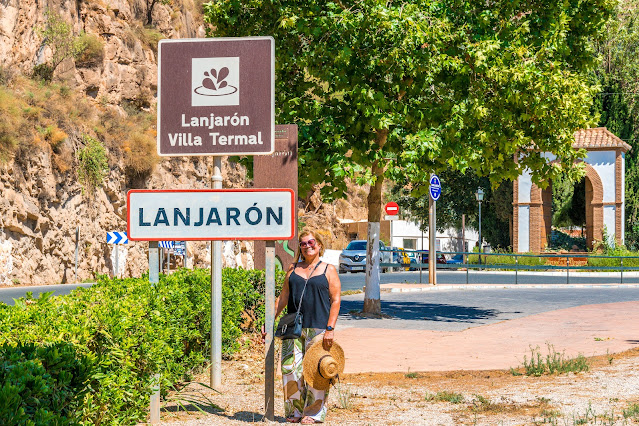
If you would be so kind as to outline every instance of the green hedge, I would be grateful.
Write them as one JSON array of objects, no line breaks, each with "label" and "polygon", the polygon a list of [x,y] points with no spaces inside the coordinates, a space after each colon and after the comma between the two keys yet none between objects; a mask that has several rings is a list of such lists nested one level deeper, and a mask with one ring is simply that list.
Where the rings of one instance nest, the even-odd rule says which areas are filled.
[{"label": "green hedge", "polygon": [[[482,265],[505,265],[504,269],[508,269],[508,265],[516,265],[515,256],[508,254],[492,254],[490,255],[482,255]],[[546,264],[546,259],[541,257],[533,256],[520,256],[518,259],[518,264],[521,269],[525,269],[525,266],[537,266]],[[479,264],[479,255],[474,254],[468,256],[468,264]]]},{"label": "green hedge", "polygon": [[[92,288],[79,288],[67,296],[53,297],[46,293],[37,299],[27,298],[18,300],[14,306],[0,305],[0,353],[2,385],[0,399],[0,419],[17,414],[37,424],[134,424],[144,420],[147,415],[152,376],[161,373],[162,389],[166,390],[170,384],[189,379],[190,372],[206,363],[210,350],[210,270],[180,270],[169,276],[161,275],[159,284],[150,284],[147,278],[113,280],[102,276]],[[243,323],[258,329],[264,322],[264,272],[228,268],[223,270],[222,340],[224,357],[228,357],[237,350]],[[41,397],[18,391],[16,371],[24,371],[33,383],[41,383]],[[11,404],[2,403],[6,395],[12,395]],[[282,283],[284,274],[278,272],[277,282]],[[47,361],[51,356],[59,360],[54,363]],[[62,370],[70,372],[71,376],[61,375]],[[26,420],[17,424],[29,424]]]},{"label": "green hedge", "polygon": [[[587,266],[593,268],[586,271],[595,271],[599,268],[604,267],[621,267],[621,259],[617,257],[594,257],[597,256],[622,256],[635,257],[624,259],[623,264],[625,268],[639,268],[639,253],[626,250],[621,248],[609,250],[603,254],[599,254],[595,252],[584,255],[576,255],[577,258],[587,258]],[[493,254],[491,255],[482,255],[482,265],[504,265],[503,269],[513,270],[515,268],[510,266],[515,264],[515,257],[510,254]],[[521,270],[526,270],[526,266],[533,266],[550,265],[549,261],[551,257],[527,256],[520,256],[518,260],[518,268]],[[468,256],[468,264],[479,264],[479,256],[475,254]],[[559,257],[562,263],[556,266],[564,266],[566,257]]]}]

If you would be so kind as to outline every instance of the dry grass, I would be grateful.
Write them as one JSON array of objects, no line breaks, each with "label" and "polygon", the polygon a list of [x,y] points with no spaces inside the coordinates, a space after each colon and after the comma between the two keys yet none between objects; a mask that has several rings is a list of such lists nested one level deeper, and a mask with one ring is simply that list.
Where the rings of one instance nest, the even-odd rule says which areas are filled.
[{"label": "dry grass", "polygon": [[[36,151],[49,150],[56,169],[62,174],[74,169],[75,154],[83,134],[98,139],[106,146],[113,160],[123,160],[127,176],[132,179],[141,179],[151,174],[159,161],[156,151],[155,138],[156,114],[150,106],[151,99],[140,94],[141,102],[129,116],[124,116],[112,109],[100,107],[86,98],[83,93],[78,93],[61,84],[37,81],[21,76],[15,76],[5,85],[0,86],[0,163],[11,161],[17,154],[30,155]],[[150,111],[140,110],[144,106],[149,107]]]}]

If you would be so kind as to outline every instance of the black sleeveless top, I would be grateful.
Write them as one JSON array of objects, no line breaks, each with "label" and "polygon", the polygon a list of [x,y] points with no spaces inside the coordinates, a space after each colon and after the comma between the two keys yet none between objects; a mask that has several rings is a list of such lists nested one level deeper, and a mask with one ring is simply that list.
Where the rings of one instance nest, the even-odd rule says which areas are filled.
[{"label": "black sleeveless top", "polygon": [[[312,276],[308,281],[303,297],[300,310],[303,315],[303,320],[302,324],[303,328],[318,328],[325,329],[328,323],[330,308],[329,284],[326,276],[327,264],[322,274]],[[295,272],[295,269],[289,277],[289,286],[288,313],[293,313],[297,311],[304,286],[306,280]]]}]

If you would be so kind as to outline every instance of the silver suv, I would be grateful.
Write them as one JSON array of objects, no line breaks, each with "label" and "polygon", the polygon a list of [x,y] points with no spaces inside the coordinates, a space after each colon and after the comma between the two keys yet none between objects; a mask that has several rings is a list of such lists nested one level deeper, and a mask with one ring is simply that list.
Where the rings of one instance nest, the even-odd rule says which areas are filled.
[{"label": "silver suv", "polygon": [[[352,272],[364,272],[366,268],[366,256],[367,240],[353,240],[348,245],[341,253],[339,257],[339,273]],[[380,263],[392,263],[392,252],[388,251],[380,251]],[[384,243],[380,241],[380,250],[386,250],[386,247]],[[382,267],[382,272],[387,272],[388,267]]]}]

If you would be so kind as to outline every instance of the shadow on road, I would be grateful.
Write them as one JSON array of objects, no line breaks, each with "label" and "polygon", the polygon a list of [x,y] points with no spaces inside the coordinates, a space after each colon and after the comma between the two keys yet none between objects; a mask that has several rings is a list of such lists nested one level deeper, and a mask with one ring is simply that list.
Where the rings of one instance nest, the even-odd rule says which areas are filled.
[{"label": "shadow on road", "polygon": [[[405,320],[419,320],[430,321],[468,323],[480,320],[492,319],[505,312],[494,309],[484,309],[467,306],[431,303],[382,301],[382,313],[391,317],[390,319]],[[349,319],[365,319],[367,318],[356,315],[363,309],[363,301],[342,300],[341,305],[340,314],[349,317]]]}]

